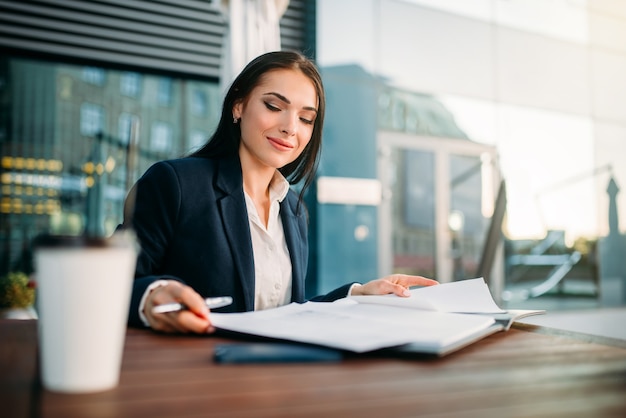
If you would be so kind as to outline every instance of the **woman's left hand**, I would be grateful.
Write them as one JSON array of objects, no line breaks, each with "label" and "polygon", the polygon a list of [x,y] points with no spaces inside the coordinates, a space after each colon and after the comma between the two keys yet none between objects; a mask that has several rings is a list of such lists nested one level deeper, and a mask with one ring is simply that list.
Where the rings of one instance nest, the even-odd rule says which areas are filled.
[{"label": "woman's left hand", "polygon": [[425,286],[438,285],[437,281],[420,276],[416,276],[401,274],[393,274],[388,276],[375,280],[369,282],[363,285],[353,287],[351,293],[352,296],[361,295],[374,295],[395,294],[399,296],[406,297],[410,296],[409,288],[412,286]]}]

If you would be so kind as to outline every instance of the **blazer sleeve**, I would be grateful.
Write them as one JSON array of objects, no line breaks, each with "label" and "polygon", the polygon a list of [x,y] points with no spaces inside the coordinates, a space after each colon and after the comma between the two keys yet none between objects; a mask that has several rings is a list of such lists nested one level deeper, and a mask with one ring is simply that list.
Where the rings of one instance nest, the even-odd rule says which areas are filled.
[{"label": "blazer sleeve", "polygon": [[346,297],[352,285],[356,283],[357,282],[351,283],[342,286],[326,294],[313,297],[310,301],[319,302],[332,302],[339,299]]},{"label": "blazer sleeve", "polygon": [[183,282],[180,278],[159,273],[162,261],[168,248],[168,243],[171,241],[180,205],[180,188],[175,174],[172,167],[165,162],[160,162],[152,166],[138,181],[135,188],[134,209],[129,210],[127,216],[132,214],[132,219],[125,218],[123,226],[134,228],[141,246],[141,250],[138,256],[131,298],[128,322],[130,326],[144,327],[138,311],[140,301],[148,286],[153,282],[159,279],[177,280]]}]

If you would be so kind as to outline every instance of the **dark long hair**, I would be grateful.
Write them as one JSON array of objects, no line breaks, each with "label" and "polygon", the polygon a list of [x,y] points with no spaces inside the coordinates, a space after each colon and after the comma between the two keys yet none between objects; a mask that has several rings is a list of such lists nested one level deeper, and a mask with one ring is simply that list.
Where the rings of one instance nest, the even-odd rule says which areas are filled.
[{"label": "dark long hair", "polygon": [[216,130],[205,145],[191,154],[191,156],[212,158],[237,155],[241,138],[240,123],[233,123],[232,111],[235,104],[246,100],[251,91],[259,84],[261,77],[269,71],[279,69],[286,69],[299,70],[312,81],[317,94],[319,102],[311,139],[299,157],[278,170],[292,183],[298,183],[304,181],[300,196],[302,197],[306,189],[313,181],[319,160],[325,108],[325,95],[320,74],[314,63],[299,52],[289,51],[278,51],[267,53],[259,56],[250,62],[235,79],[228,90],[224,99],[221,116]]}]

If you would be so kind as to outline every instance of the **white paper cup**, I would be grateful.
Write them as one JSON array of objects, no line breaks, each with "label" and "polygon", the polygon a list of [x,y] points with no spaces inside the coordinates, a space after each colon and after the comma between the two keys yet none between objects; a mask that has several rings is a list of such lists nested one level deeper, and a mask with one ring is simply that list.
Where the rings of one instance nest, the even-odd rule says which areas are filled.
[{"label": "white paper cup", "polygon": [[70,393],[82,393],[102,391],[116,387],[118,383],[127,324],[127,319],[137,252],[134,240],[129,234],[121,234],[113,239],[91,239],[83,237],[46,237],[36,240],[34,253],[38,294],[37,301],[39,318],[40,366],[43,386],[50,391]]}]

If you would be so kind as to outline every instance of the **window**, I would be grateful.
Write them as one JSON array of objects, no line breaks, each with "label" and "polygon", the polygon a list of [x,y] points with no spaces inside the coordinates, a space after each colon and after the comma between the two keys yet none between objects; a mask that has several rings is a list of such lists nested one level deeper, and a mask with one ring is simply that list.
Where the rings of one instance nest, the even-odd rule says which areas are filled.
[{"label": "window", "polygon": [[84,67],[82,73],[82,77],[84,81],[90,84],[101,86],[104,85],[105,77],[105,72],[103,69],[95,67]]},{"label": "window", "polygon": [[103,131],[104,121],[104,110],[102,106],[90,103],[84,103],[81,105],[80,116],[80,131],[83,136],[94,136]]},{"label": "window", "polygon": [[198,149],[205,144],[205,143],[208,139],[208,134],[202,131],[192,131],[189,138],[189,149],[190,151],[194,151]]},{"label": "window", "polygon": [[170,151],[172,147],[172,129],[170,125],[166,123],[162,122],[156,122],[152,125],[151,134],[151,149],[156,152],[166,153]]},{"label": "window", "polygon": [[132,72],[123,72],[120,77],[120,90],[121,94],[131,97],[136,97],[140,95],[141,89],[141,83],[142,79],[140,74]]},{"label": "window", "polygon": [[130,142],[133,125],[137,125],[139,119],[137,116],[127,113],[123,113],[119,115],[118,124],[118,137],[121,143],[126,144]]},{"label": "window", "polygon": [[172,79],[168,78],[161,77],[158,82],[157,95],[157,101],[159,105],[167,106],[171,105],[172,99]]},{"label": "window", "polygon": [[206,93],[200,90],[195,89],[192,93],[191,111],[194,116],[205,116],[207,111],[207,97]]}]

